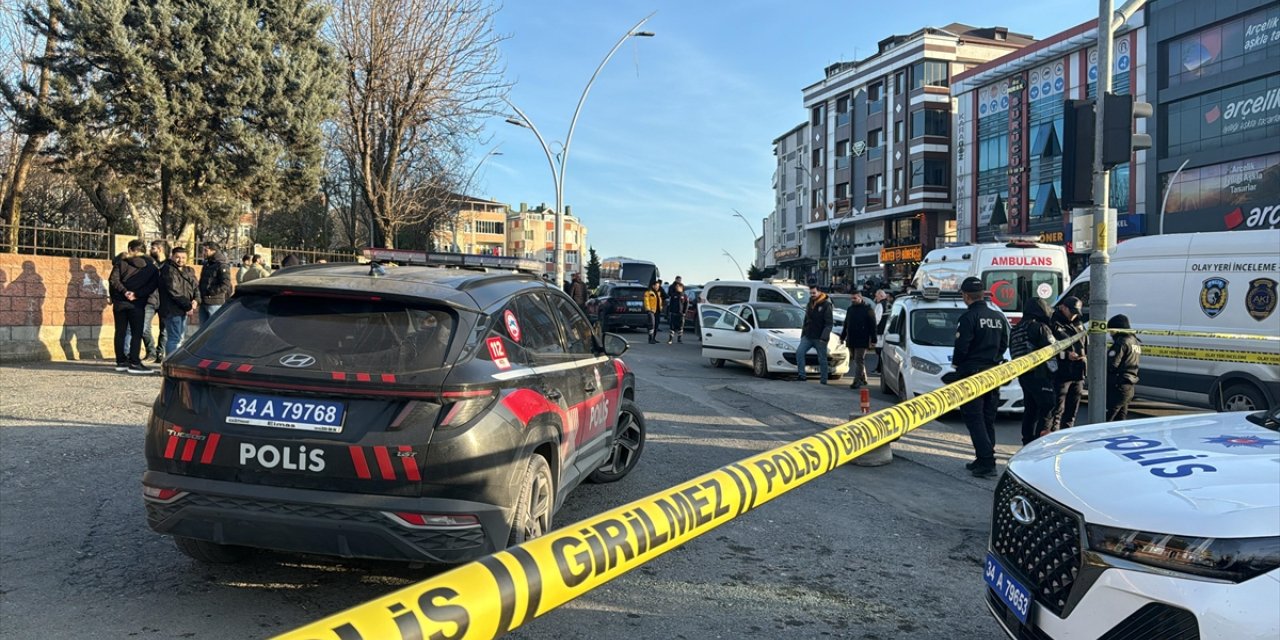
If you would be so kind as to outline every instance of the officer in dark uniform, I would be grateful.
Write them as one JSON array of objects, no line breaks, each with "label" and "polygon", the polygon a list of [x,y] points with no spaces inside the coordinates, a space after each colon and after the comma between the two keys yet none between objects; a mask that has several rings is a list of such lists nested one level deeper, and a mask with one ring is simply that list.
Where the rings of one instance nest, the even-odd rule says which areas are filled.
[{"label": "officer in dark uniform", "polygon": [[[983,282],[974,276],[963,280],[961,291],[968,308],[959,319],[952,361],[959,379],[993,368],[1001,363],[1009,346],[1009,325],[1005,316],[985,302]],[[974,446],[976,459],[966,466],[974,476],[987,478],[996,476],[994,424],[999,403],[998,387],[959,407]]]},{"label": "officer in dark uniform", "polygon": [[[1112,343],[1107,352],[1107,369],[1106,418],[1108,422],[1126,420],[1128,405],[1134,395],[1134,386],[1138,380],[1138,375],[1141,347],[1136,336],[1131,333],[1117,332],[1112,334]],[[1130,322],[1126,315],[1118,314],[1110,318],[1107,325],[1109,329],[1130,329]]]}]

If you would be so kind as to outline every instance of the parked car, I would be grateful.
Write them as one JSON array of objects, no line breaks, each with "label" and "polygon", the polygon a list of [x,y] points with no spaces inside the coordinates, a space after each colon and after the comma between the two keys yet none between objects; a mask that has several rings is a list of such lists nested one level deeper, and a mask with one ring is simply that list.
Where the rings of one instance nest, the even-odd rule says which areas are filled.
[{"label": "parked car", "polygon": [[[910,294],[898,298],[890,309],[890,318],[886,326],[880,377],[880,392],[892,393],[903,399],[910,399],[945,386],[941,376],[953,369],[951,362],[959,319],[966,307],[958,294],[931,292]],[[1014,380],[1001,387],[998,411],[1016,413],[1023,411],[1023,397],[1020,385]]]},{"label": "parked car", "polygon": [[597,289],[594,296],[587,302],[587,314],[600,325],[602,333],[625,328],[648,329],[648,317],[643,308],[645,286],[637,282],[619,281],[604,281]]},{"label": "parked car", "polygon": [[852,304],[852,294],[829,293],[828,296],[833,306],[833,318],[837,332],[841,331],[845,322],[848,307]]},{"label": "parked car", "polygon": [[[757,377],[765,377],[777,373],[788,373],[794,376],[797,371],[797,350],[805,313],[804,309],[789,303],[755,303],[724,306],[703,302],[700,306],[702,353],[716,367],[723,367],[726,362],[734,362],[750,366]],[[837,332],[833,331],[828,344],[829,377],[836,380],[847,373],[849,368],[849,351],[841,341]],[[819,371],[817,352],[810,351],[806,360],[806,371],[816,375]]]},{"label": "parked car", "polygon": [[703,287],[697,286],[686,288],[685,294],[688,301],[688,307],[685,316],[685,329],[697,333],[700,325],[700,317],[698,312],[699,298]]},{"label": "parked car", "polygon": [[808,287],[799,284],[792,280],[768,279],[761,281],[725,281],[717,280],[704,285],[700,297],[700,301],[723,305],[761,302],[772,303],[790,303],[803,308],[808,303],[809,291]]},{"label": "parked car", "polygon": [[635,402],[634,376],[619,358],[627,341],[610,333],[597,340],[590,322],[566,294],[529,275],[410,266],[376,270],[360,265],[321,264],[297,267],[244,285],[212,321],[165,361],[163,385],[146,426],[143,486],[148,524],[193,558],[209,562],[232,562],[248,547],[339,556],[440,563],[466,562],[546,533],[569,492],[582,481],[611,482],[624,477],[636,466],[645,444],[645,419]]},{"label": "parked car", "polygon": [[986,606],[1011,638],[1193,638],[1209,640],[1280,637],[1280,463],[1280,410],[1141,419],[1077,427],[1038,439],[1014,455],[996,487],[984,574]]}]

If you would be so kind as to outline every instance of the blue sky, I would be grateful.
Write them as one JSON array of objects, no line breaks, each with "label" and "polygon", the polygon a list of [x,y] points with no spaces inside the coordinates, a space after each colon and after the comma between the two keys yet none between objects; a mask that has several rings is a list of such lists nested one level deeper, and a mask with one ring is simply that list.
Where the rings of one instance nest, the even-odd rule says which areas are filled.
[{"label": "blue sky", "polygon": [[[629,39],[602,71],[583,107],[571,145],[565,184],[565,201],[589,228],[589,243],[603,256],[624,255],[656,261],[667,280],[682,274],[686,283],[740,278],[738,269],[722,252],[729,251],[746,270],[754,255],[752,231],[731,213],[735,208],[751,220],[756,236],[772,207],[773,139],[805,119],[800,89],[819,80],[828,63],[867,57],[886,36],[959,21],[978,26],[1000,25],[1041,39],[1096,16],[1097,3],[1078,0],[1041,0],[1025,3],[992,0],[792,3],[779,1],[617,0],[509,0],[496,16],[496,30],[510,37],[502,43],[513,102],[528,114],[548,141],[563,142],[577,101],[594,68],[623,33],[647,14],[658,11],[644,28],[657,36]],[[554,203],[554,187],[546,158],[532,133],[496,119],[488,126],[489,146],[475,149],[475,160],[499,143],[502,155],[489,158],[476,178],[479,194],[510,204]]]}]

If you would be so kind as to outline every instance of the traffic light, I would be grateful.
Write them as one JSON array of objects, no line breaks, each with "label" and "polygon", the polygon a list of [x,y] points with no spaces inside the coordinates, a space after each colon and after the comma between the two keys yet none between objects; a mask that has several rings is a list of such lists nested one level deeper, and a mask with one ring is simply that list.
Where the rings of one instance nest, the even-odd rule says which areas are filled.
[{"label": "traffic light", "polygon": [[1063,138],[1062,153],[1063,157],[1061,206],[1068,208],[1088,207],[1093,205],[1093,168],[1096,118],[1095,103],[1093,99],[1077,100],[1067,99],[1064,103]]},{"label": "traffic light", "polygon": [[1150,135],[1133,133],[1135,129],[1135,119],[1153,116],[1153,107],[1148,103],[1135,101],[1131,95],[1104,93],[1104,107],[1103,166],[1108,169],[1129,161],[1133,151],[1152,148],[1152,140]]}]

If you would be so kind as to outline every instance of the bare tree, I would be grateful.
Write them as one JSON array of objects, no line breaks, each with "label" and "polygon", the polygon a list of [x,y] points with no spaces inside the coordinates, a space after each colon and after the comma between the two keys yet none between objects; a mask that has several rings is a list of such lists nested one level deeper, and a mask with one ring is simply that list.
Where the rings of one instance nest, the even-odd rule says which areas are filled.
[{"label": "bare tree", "polygon": [[44,131],[24,132],[18,125],[17,111],[35,108],[48,100],[51,74],[47,66],[38,62],[36,55],[41,50],[46,59],[57,45],[55,39],[40,36],[28,21],[30,11],[18,8],[17,4],[4,3],[0,8],[0,91],[3,95],[3,124],[5,143],[3,178],[0,182],[0,218],[9,224],[7,243],[10,251],[16,252],[23,197],[33,164],[47,137]]},{"label": "bare tree", "polygon": [[394,248],[400,231],[408,227],[431,226],[446,214],[468,142],[478,137],[484,117],[498,113],[506,88],[497,44],[503,39],[492,30],[495,7],[485,0],[333,0],[334,9],[329,28],[339,58],[346,66],[339,123],[341,148],[353,164],[357,190],[372,219],[373,244]]}]

